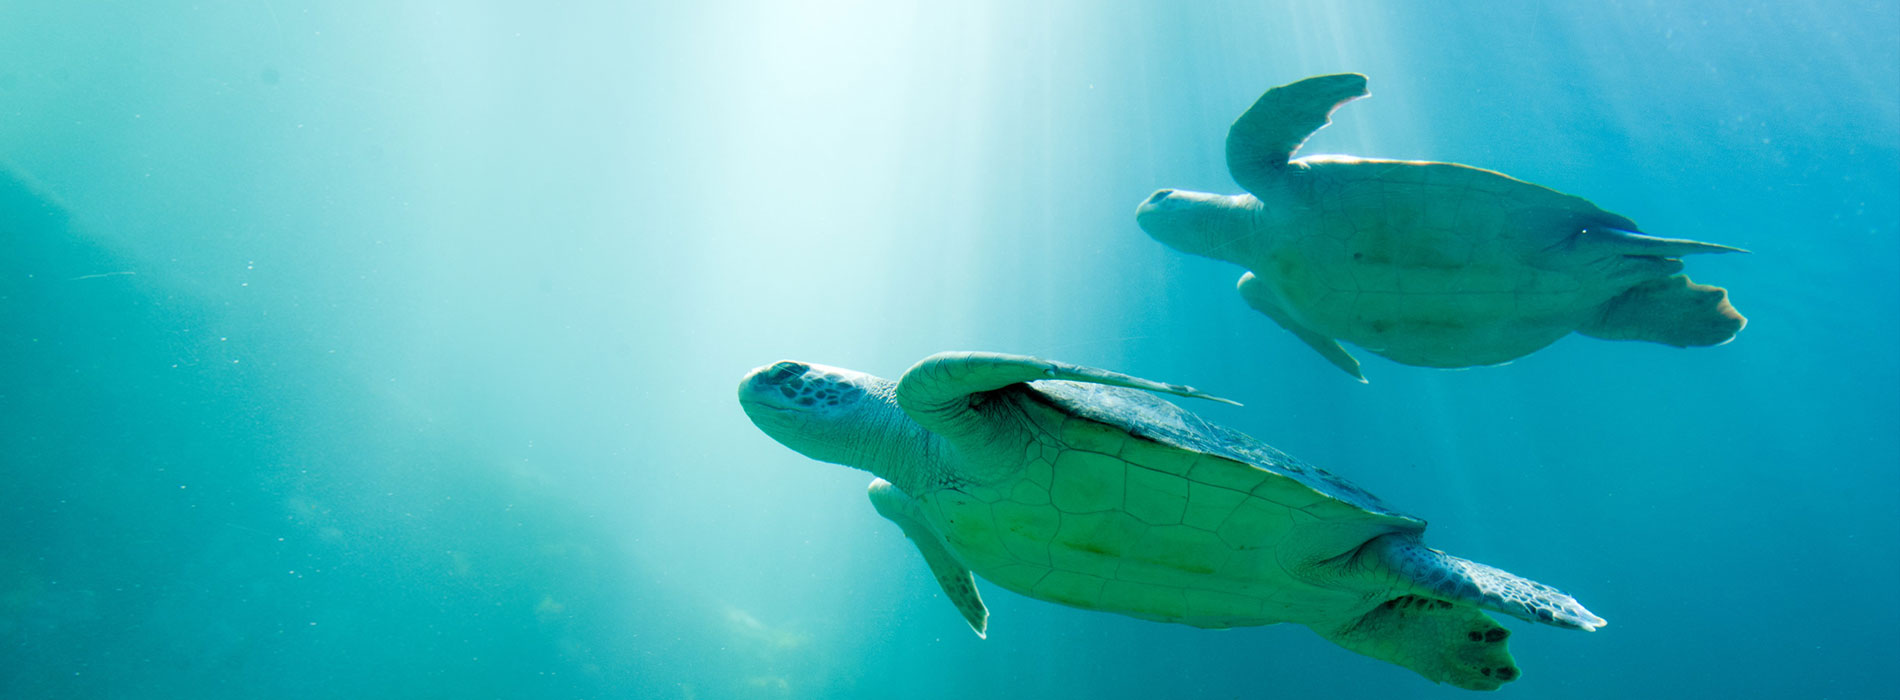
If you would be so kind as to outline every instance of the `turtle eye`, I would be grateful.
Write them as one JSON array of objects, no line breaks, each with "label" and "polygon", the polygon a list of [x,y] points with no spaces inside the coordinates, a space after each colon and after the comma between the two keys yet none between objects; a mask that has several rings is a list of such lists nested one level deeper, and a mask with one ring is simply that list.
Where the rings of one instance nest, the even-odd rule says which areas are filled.
[{"label": "turtle eye", "polygon": [[778,384],[801,376],[809,369],[805,364],[789,361],[781,361],[772,366],[761,378],[765,383]]}]

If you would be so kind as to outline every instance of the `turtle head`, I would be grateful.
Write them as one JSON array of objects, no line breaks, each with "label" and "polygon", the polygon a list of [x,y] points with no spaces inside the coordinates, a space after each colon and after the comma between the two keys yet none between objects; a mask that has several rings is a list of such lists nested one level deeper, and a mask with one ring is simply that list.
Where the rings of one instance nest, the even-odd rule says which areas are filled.
[{"label": "turtle head", "polygon": [[1154,239],[1182,252],[1223,260],[1236,261],[1239,245],[1252,237],[1254,230],[1251,212],[1259,208],[1258,200],[1249,195],[1231,196],[1181,190],[1163,189],[1155,192],[1138,207],[1136,217],[1138,225]]},{"label": "turtle head", "polygon": [[894,402],[895,382],[852,370],[793,361],[782,361],[751,370],[739,384],[738,397],[742,407],[753,423],[774,440],[810,458],[877,472],[872,462],[889,438],[890,421],[903,415]]}]

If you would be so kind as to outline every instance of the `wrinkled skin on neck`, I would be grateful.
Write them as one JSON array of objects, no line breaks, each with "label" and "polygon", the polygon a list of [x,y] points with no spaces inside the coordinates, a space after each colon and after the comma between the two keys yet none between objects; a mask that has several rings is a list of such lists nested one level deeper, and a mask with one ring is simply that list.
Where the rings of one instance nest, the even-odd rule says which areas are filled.
[{"label": "wrinkled skin on neck", "polygon": [[742,408],[757,427],[778,442],[810,458],[868,471],[913,494],[938,475],[936,455],[941,451],[940,440],[910,419],[896,403],[894,381],[854,371],[791,361],[784,361],[754,369],[740,383],[738,395]]}]

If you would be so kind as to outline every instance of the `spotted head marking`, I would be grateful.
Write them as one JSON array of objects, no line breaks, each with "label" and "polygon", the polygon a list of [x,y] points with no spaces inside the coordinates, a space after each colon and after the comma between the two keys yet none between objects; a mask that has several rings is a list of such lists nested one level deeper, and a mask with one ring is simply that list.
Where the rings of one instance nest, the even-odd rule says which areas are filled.
[{"label": "spotted head marking", "polygon": [[[782,410],[820,410],[833,409],[853,403],[862,398],[864,389],[849,382],[843,371],[791,361],[782,361],[755,371],[746,380],[757,391],[765,392],[763,397],[751,397],[754,402],[765,398],[768,404],[774,403]],[[741,401],[749,399],[742,390]]]},{"label": "spotted head marking", "polygon": [[739,384],[738,398],[747,415],[762,431],[780,443],[814,459],[864,468],[859,461],[866,446],[881,439],[877,432],[885,428],[895,407],[893,381],[855,371],[787,360],[753,369]]}]

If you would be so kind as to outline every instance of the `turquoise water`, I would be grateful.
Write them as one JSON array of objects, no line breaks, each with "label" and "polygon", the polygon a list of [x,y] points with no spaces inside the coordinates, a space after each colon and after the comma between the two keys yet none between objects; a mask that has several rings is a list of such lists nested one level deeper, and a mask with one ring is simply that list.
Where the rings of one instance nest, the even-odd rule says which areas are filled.
[{"label": "turquoise water", "polygon": [[[864,500],[868,474],[804,459],[757,432],[732,399],[745,370],[787,357],[895,376],[920,357],[946,348],[1023,352],[1199,386],[1247,404],[1190,408],[1345,476],[1430,523],[1430,544],[1568,589],[1611,624],[1591,634],[1506,621],[1523,678],[1501,692],[1527,698],[1883,698],[1900,615],[1884,596],[1900,572],[1900,373],[1893,320],[1900,317],[1900,8],[1891,2],[1321,3],[297,3],[293,2],[0,2],[0,466],[0,697],[1252,698],[1465,696],[1287,625],[1213,632],[1063,608],[979,583],[992,614],[987,641],[970,634],[907,541]],[[1751,325],[1729,346],[1690,350],[1572,337],[1504,367],[1445,372],[1401,366],[1359,351],[1371,384],[1356,385],[1232,293],[1238,267],[1170,252],[1134,226],[1133,207],[1159,186],[1236,193],[1220,156],[1226,125],[1267,87],[1339,70],[1368,73],[1373,96],[1345,107],[1306,151],[1462,161],[1584,196],[1656,233],[1753,250],[1689,260],[1696,280],[1726,286]]]}]

